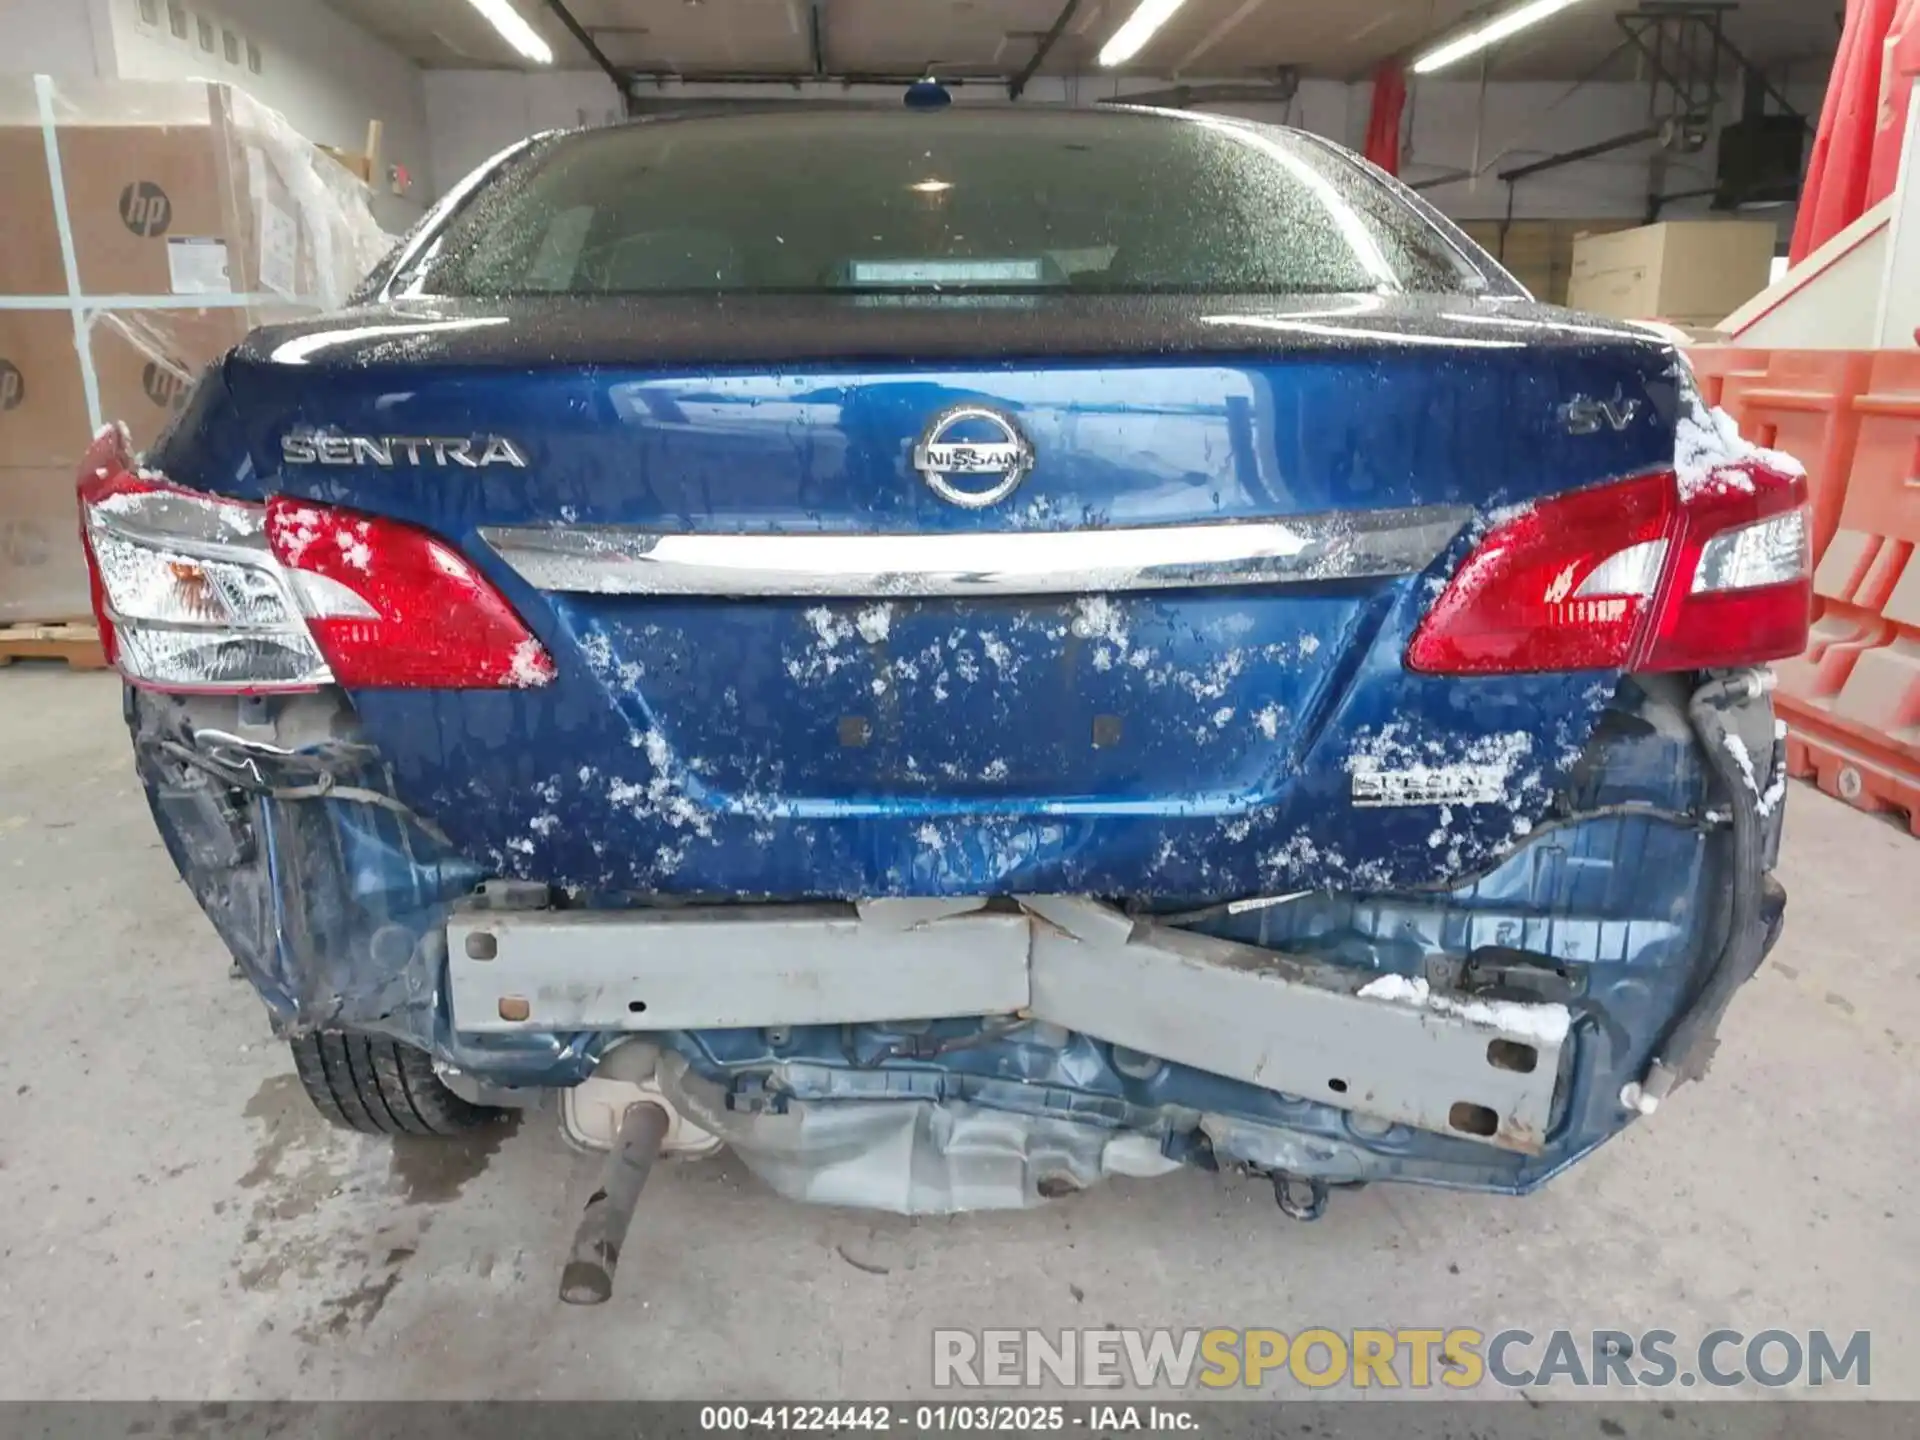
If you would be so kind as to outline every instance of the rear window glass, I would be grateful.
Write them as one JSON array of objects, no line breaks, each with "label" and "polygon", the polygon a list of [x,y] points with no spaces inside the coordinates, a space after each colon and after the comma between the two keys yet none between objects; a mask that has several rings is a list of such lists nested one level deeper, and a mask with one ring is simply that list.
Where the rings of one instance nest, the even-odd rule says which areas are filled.
[{"label": "rear window glass", "polygon": [[408,292],[459,295],[1026,291],[1268,293],[1470,290],[1485,282],[1443,236],[1372,175],[1322,145],[1282,130],[1205,117],[1179,119],[1117,112],[965,111],[799,111],[660,121],[569,135],[547,145],[479,192],[395,287]]}]

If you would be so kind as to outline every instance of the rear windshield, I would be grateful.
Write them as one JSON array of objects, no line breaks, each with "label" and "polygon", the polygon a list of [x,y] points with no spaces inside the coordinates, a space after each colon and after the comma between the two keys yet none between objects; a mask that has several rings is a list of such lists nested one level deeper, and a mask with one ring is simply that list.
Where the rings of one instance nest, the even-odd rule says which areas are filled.
[{"label": "rear windshield", "polygon": [[1393,290],[1435,292],[1483,288],[1484,280],[1443,236],[1372,175],[1325,146],[1286,131],[1205,117],[1172,118],[1121,112],[974,111],[796,111],[649,122],[575,134],[551,142],[477,194],[394,288],[413,293],[480,296],[866,292],[1327,293]]}]

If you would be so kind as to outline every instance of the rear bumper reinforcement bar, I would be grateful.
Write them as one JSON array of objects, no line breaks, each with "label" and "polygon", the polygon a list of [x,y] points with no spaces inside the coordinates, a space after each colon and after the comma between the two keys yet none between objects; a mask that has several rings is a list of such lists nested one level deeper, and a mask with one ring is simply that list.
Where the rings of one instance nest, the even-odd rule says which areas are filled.
[{"label": "rear bumper reinforcement bar", "polygon": [[1545,1142],[1569,1021],[1564,1006],[1482,1002],[1406,984],[1381,997],[1359,993],[1373,975],[1129,918],[1106,906],[1078,897],[1020,897],[1016,906],[963,900],[899,900],[850,905],[704,907],[634,912],[461,909],[449,923],[451,1015],[457,1031],[661,1031],[870,1022],[1018,1013],[1179,1064],[1375,1118],[1534,1154]]},{"label": "rear bumper reinforcement bar", "polygon": [[516,573],[541,590],[582,593],[705,596],[897,597],[1079,594],[1394,577],[1423,570],[1454,539],[1472,512],[1462,507],[1427,506],[1271,520],[1057,531],[884,534],[684,534],[605,526],[483,528],[480,536]]}]

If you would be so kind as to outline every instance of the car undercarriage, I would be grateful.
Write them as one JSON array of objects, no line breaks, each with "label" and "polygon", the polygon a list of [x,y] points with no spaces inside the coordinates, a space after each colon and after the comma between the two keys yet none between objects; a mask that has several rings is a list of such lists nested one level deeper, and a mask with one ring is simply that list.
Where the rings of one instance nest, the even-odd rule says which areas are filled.
[{"label": "car undercarriage", "polygon": [[[440,1078],[476,1104],[528,1104],[543,1087],[565,1087],[564,1119],[577,1143],[610,1150],[632,1105],[662,1106],[666,1149],[699,1154],[728,1144],[772,1187],[792,1198],[921,1214],[1034,1205],[1117,1175],[1232,1166],[1269,1174],[1288,1214],[1318,1215],[1330,1187],[1389,1179],[1505,1193],[1532,1190],[1654,1105],[1668,1084],[1704,1063],[1719,1011],[1777,934],[1783,901],[1769,877],[1781,788],[1750,789],[1729,756],[1728,735],[1781,770],[1759,675],[1711,679],[1691,698],[1678,679],[1624,681],[1572,782],[1547,819],[1482,873],[1442,889],[1364,894],[1331,889],[1188,904],[1076,895],[721,903],[593,896],[488,875],[399,799],[344,703],[325,695],[280,700],[128,696],[137,756],[166,845],[286,1035],[375,1034],[430,1052]],[[1719,909],[1686,903],[1701,892],[1728,897]]]}]

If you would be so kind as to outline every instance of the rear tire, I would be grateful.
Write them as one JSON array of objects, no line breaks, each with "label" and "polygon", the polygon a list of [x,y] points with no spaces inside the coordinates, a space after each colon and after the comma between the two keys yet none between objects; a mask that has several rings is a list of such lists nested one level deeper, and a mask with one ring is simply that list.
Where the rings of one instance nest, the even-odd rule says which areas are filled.
[{"label": "rear tire", "polygon": [[301,1084],[319,1113],[335,1126],[367,1134],[434,1136],[448,1137],[464,1135],[498,1122],[504,1114],[500,1109],[472,1104],[451,1090],[435,1072],[428,1053],[386,1038],[346,1032],[324,1032],[296,1038],[289,1043]]}]

